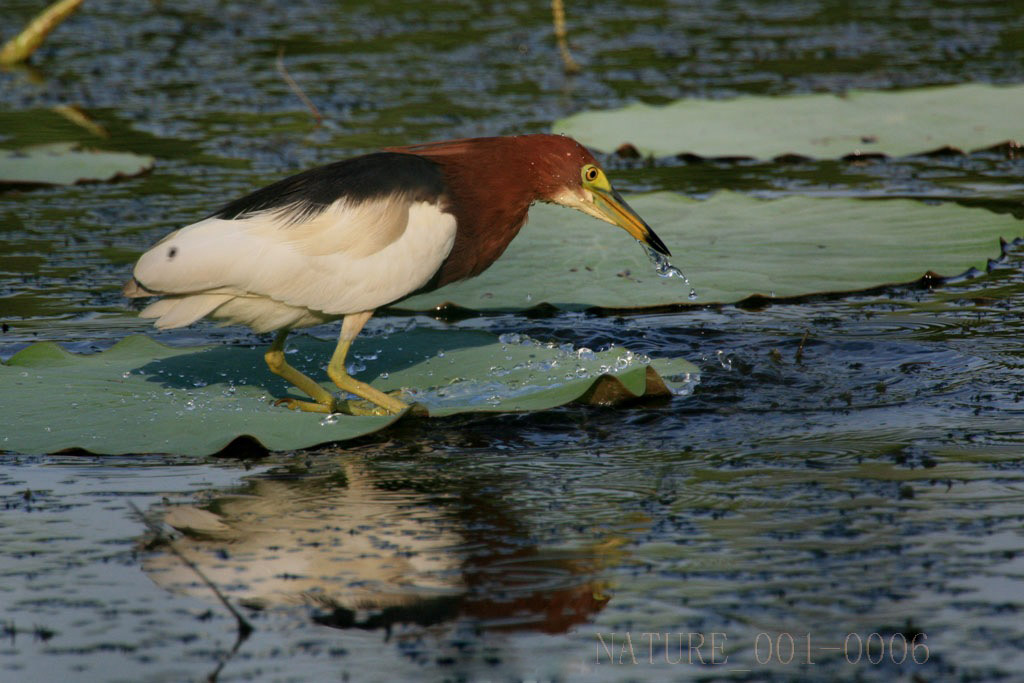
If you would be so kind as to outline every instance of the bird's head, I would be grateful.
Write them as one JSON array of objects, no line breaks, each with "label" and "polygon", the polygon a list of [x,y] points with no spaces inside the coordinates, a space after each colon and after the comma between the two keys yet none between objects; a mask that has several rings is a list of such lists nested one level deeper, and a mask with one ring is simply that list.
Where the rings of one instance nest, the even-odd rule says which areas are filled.
[{"label": "bird's head", "polygon": [[629,205],[611,184],[605,172],[590,152],[572,138],[555,135],[521,136],[530,140],[530,144],[536,147],[536,171],[539,182],[538,192],[542,200],[578,210],[598,219],[622,228],[640,242],[667,256],[671,255],[667,247],[651,228]]},{"label": "bird's head", "polygon": [[462,139],[386,149],[392,151],[414,154],[432,159],[443,168],[450,181],[450,188],[464,200],[455,208],[478,220],[486,212],[501,214],[508,212],[518,219],[514,224],[517,231],[531,202],[540,200],[572,208],[622,228],[639,241],[666,256],[672,255],[663,242],[612,186],[600,164],[588,150],[570,137],[549,134]]}]

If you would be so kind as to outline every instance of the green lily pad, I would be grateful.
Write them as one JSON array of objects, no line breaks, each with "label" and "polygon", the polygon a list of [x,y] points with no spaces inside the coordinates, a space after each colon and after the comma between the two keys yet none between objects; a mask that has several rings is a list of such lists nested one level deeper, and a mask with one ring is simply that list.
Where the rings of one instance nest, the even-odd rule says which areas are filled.
[{"label": "green lily pad", "polygon": [[154,158],[130,153],[79,149],[76,143],[61,142],[31,146],[16,150],[0,150],[0,185],[68,185],[87,182],[102,182],[138,175],[152,169]]},{"label": "green lily pad", "polygon": [[[916,281],[929,272],[941,276],[958,276],[1001,255],[999,239],[1024,236],[1024,223],[1010,216],[952,204],[928,205],[909,200],[868,201],[844,198],[788,197],[768,201],[726,191],[702,201],[663,192],[631,197],[628,202],[645,218],[674,253],[673,262],[689,276],[690,285],[677,278],[659,278],[644,251],[619,230],[563,208],[540,205],[531,209],[531,220],[500,260],[481,276],[403,301],[397,307],[424,311],[448,303],[476,310],[527,309],[543,302],[568,310],[591,308],[630,309],[680,304],[734,303],[755,295],[784,298],[827,292],[854,292],[884,285]],[[691,284],[698,298],[689,300]]]},{"label": "green lily pad", "polygon": [[[162,452],[198,455],[219,452],[239,436],[247,435],[272,450],[298,449],[373,433],[393,423],[398,416],[326,416],[292,411],[271,405],[272,398],[302,395],[266,369],[262,348],[227,346],[173,348],[136,335],[103,352],[91,355],[70,354],[51,342],[34,344],[0,365],[0,409],[5,425],[0,432],[0,450],[27,453],[52,452],[74,448],[101,454]],[[688,391],[699,369],[684,360],[649,359],[616,347],[596,354],[583,349],[562,348],[515,336],[497,338],[491,333],[473,331],[416,329],[383,337],[359,337],[349,355],[358,376],[384,391],[404,389],[435,416],[472,412],[538,411],[576,401],[611,404],[634,398]],[[289,347],[289,361],[298,368],[319,379],[335,344],[299,336]]]},{"label": "green lily pad", "polygon": [[910,155],[948,147],[971,151],[1009,141],[1024,141],[1024,121],[1013,113],[1024,111],[1024,86],[1000,87],[980,83],[894,91],[851,91],[843,96],[822,94],[769,97],[748,96],[725,100],[684,99],[662,106],[636,104],[617,110],[579,113],[555,122],[553,131],[574,137],[585,145],[609,152],[628,142],[644,154],[659,156],[686,153],[707,157],[743,157],[770,158],[788,153],[824,159],[854,154]]}]

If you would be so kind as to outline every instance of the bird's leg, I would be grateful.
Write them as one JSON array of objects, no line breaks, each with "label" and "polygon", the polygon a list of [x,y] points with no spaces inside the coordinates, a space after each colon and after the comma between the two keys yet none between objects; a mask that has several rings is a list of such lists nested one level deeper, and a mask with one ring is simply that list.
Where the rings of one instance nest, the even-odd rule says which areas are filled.
[{"label": "bird's leg", "polygon": [[350,403],[348,407],[355,414],[397,414],[410,407],[405,403],[374,388],[369,385],[350,376],[346,371],[345,360],[352,342],[372,315],[372,311],[360,313],[348,315],[344,318],[338,344],[327,368],[328,375],[339,388],[375,404],[379,408],[365,411]]},{"label": "bird's leg", "polygon": [[290,408],[310,412],[330,413],[337,412],[339,407],[331,393],[326,390],[312,379],[300,372],[287,363],[284,352],[284,343],[289,331],[283,328],[278,333],[269,350],[265,353],[264,358],[271,372],[281,377],[292,384],[311,397],[315,402],[304,401],[288,398],[277,400],[274,405],[286,405]]}]

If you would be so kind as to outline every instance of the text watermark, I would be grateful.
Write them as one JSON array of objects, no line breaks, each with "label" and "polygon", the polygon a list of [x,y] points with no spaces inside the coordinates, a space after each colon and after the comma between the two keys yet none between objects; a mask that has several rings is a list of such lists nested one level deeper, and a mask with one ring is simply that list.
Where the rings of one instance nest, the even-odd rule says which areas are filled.
[{"label": "text watermark", "polygon": [[841,641],[818,641],[810,632],[801,634],[758,632],[752,641],[731,639],[726,632],[626,632],[596,632],[595,663],[621,665],[659,664],[663,662],[672,665],[727,666],[730,657],[742,653],[752,653],[754,662],[760,665],[814,665],[816,656],[839,654],[850,664],[925,664],[930,658],[926,633],[916,633],[909,637],[901,632],[863,634],[851,632],[844,635]]}]

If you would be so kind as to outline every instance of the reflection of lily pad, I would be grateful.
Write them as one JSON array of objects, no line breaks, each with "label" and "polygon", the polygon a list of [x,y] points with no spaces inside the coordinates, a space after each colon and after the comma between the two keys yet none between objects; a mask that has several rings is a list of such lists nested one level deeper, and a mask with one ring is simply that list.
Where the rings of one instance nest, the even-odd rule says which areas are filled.
[{"label": "reflection of lily pad", "polygon": [[636,104],[618,110],[580,113],[554,123],[554,131],[573,136],[586,145],[609,152],[628,142],[644,154],[663,155],[690,153],[705,157],[747,156],[766,159],[789,153],[825,159],[858,153],[876,153],[898,156],[920,153],[948,146],[967,151],[990,146],[1009,140],[1024,141],[1024,120],[1014,113],[1024,111],[1024,86],[1002,87],[983,84],[962,85],[882,92],[853,90],[842,97],[826,94],[767,97],[749,96],[726,100],[685,99],[663,106]]},{"label": "reflection of lily pad", "polygon": [[63,142],[32,146],[16,150],[0,150],[0,185],[67,185],[88,182],[100,182],[135,176],[150,170],[155,162],[152,157],[129,153],[79,149],[75,143]]},{"label": "reflection of lily pad", "polygon": [[[931,206],[908,200],[867,201],[842,198],[789,197],[773,201],[724,191],[703,202],[664,192],[630,198],[630,202],[674,252],[673,262],[685,271],[697,293],[696,304],[737,302],[753,295],[792,297],[822,292],[851,292],[888,284],[916,281],[930,271],[945,276],[959,275],[972,268],[985,268],[988,258],[1000,257],[999,239],[1024,235],[1024,223],[1010,216],[949,204]],[[447,301],[471,309],[524,309],[545,302],[564,308],[635,308],[687,303],[690,287],[678,279],[660,279],[640,248],[631,244],[621,232],[578,213],[539,205],[531,210],[532,219],[498,262],[479,277],[406,300],[398,307],[424,311]]]},{"label": "reflection of lily pad", "polygon": [[[272,407],[269,400],[288,394],[291,388],[265,368],[262,349],[221,346],[173,349],[143,337],[130,337],[106,352],[86,356],[69,354],[50,342],[25,348],[0,367],[0,411],[7,427],[0,431],[0,451],[48,452],[77,447],[96,453],[163,452],[207,455],[223,448],[240,435],[249,435],[273,450],[295,449],[352,438],[379,430],[394,422],[395,417],[322,416]],[[359,375],[383,390],[414,389],[412,397],[438,416],[458,413],[542,410],[575,401],[609,404],[636,397],[668,394],[669,389],[686,390],[698,368],[683,360],[653,360],[635,356],[620,348],[598,353],[560,348],[517,338],[496,339],[491,333],[454,330],[418,330],[356,340],[351,357]],[[288,358],[295,366],[320,378],[334,344],[298,337]]]}]

